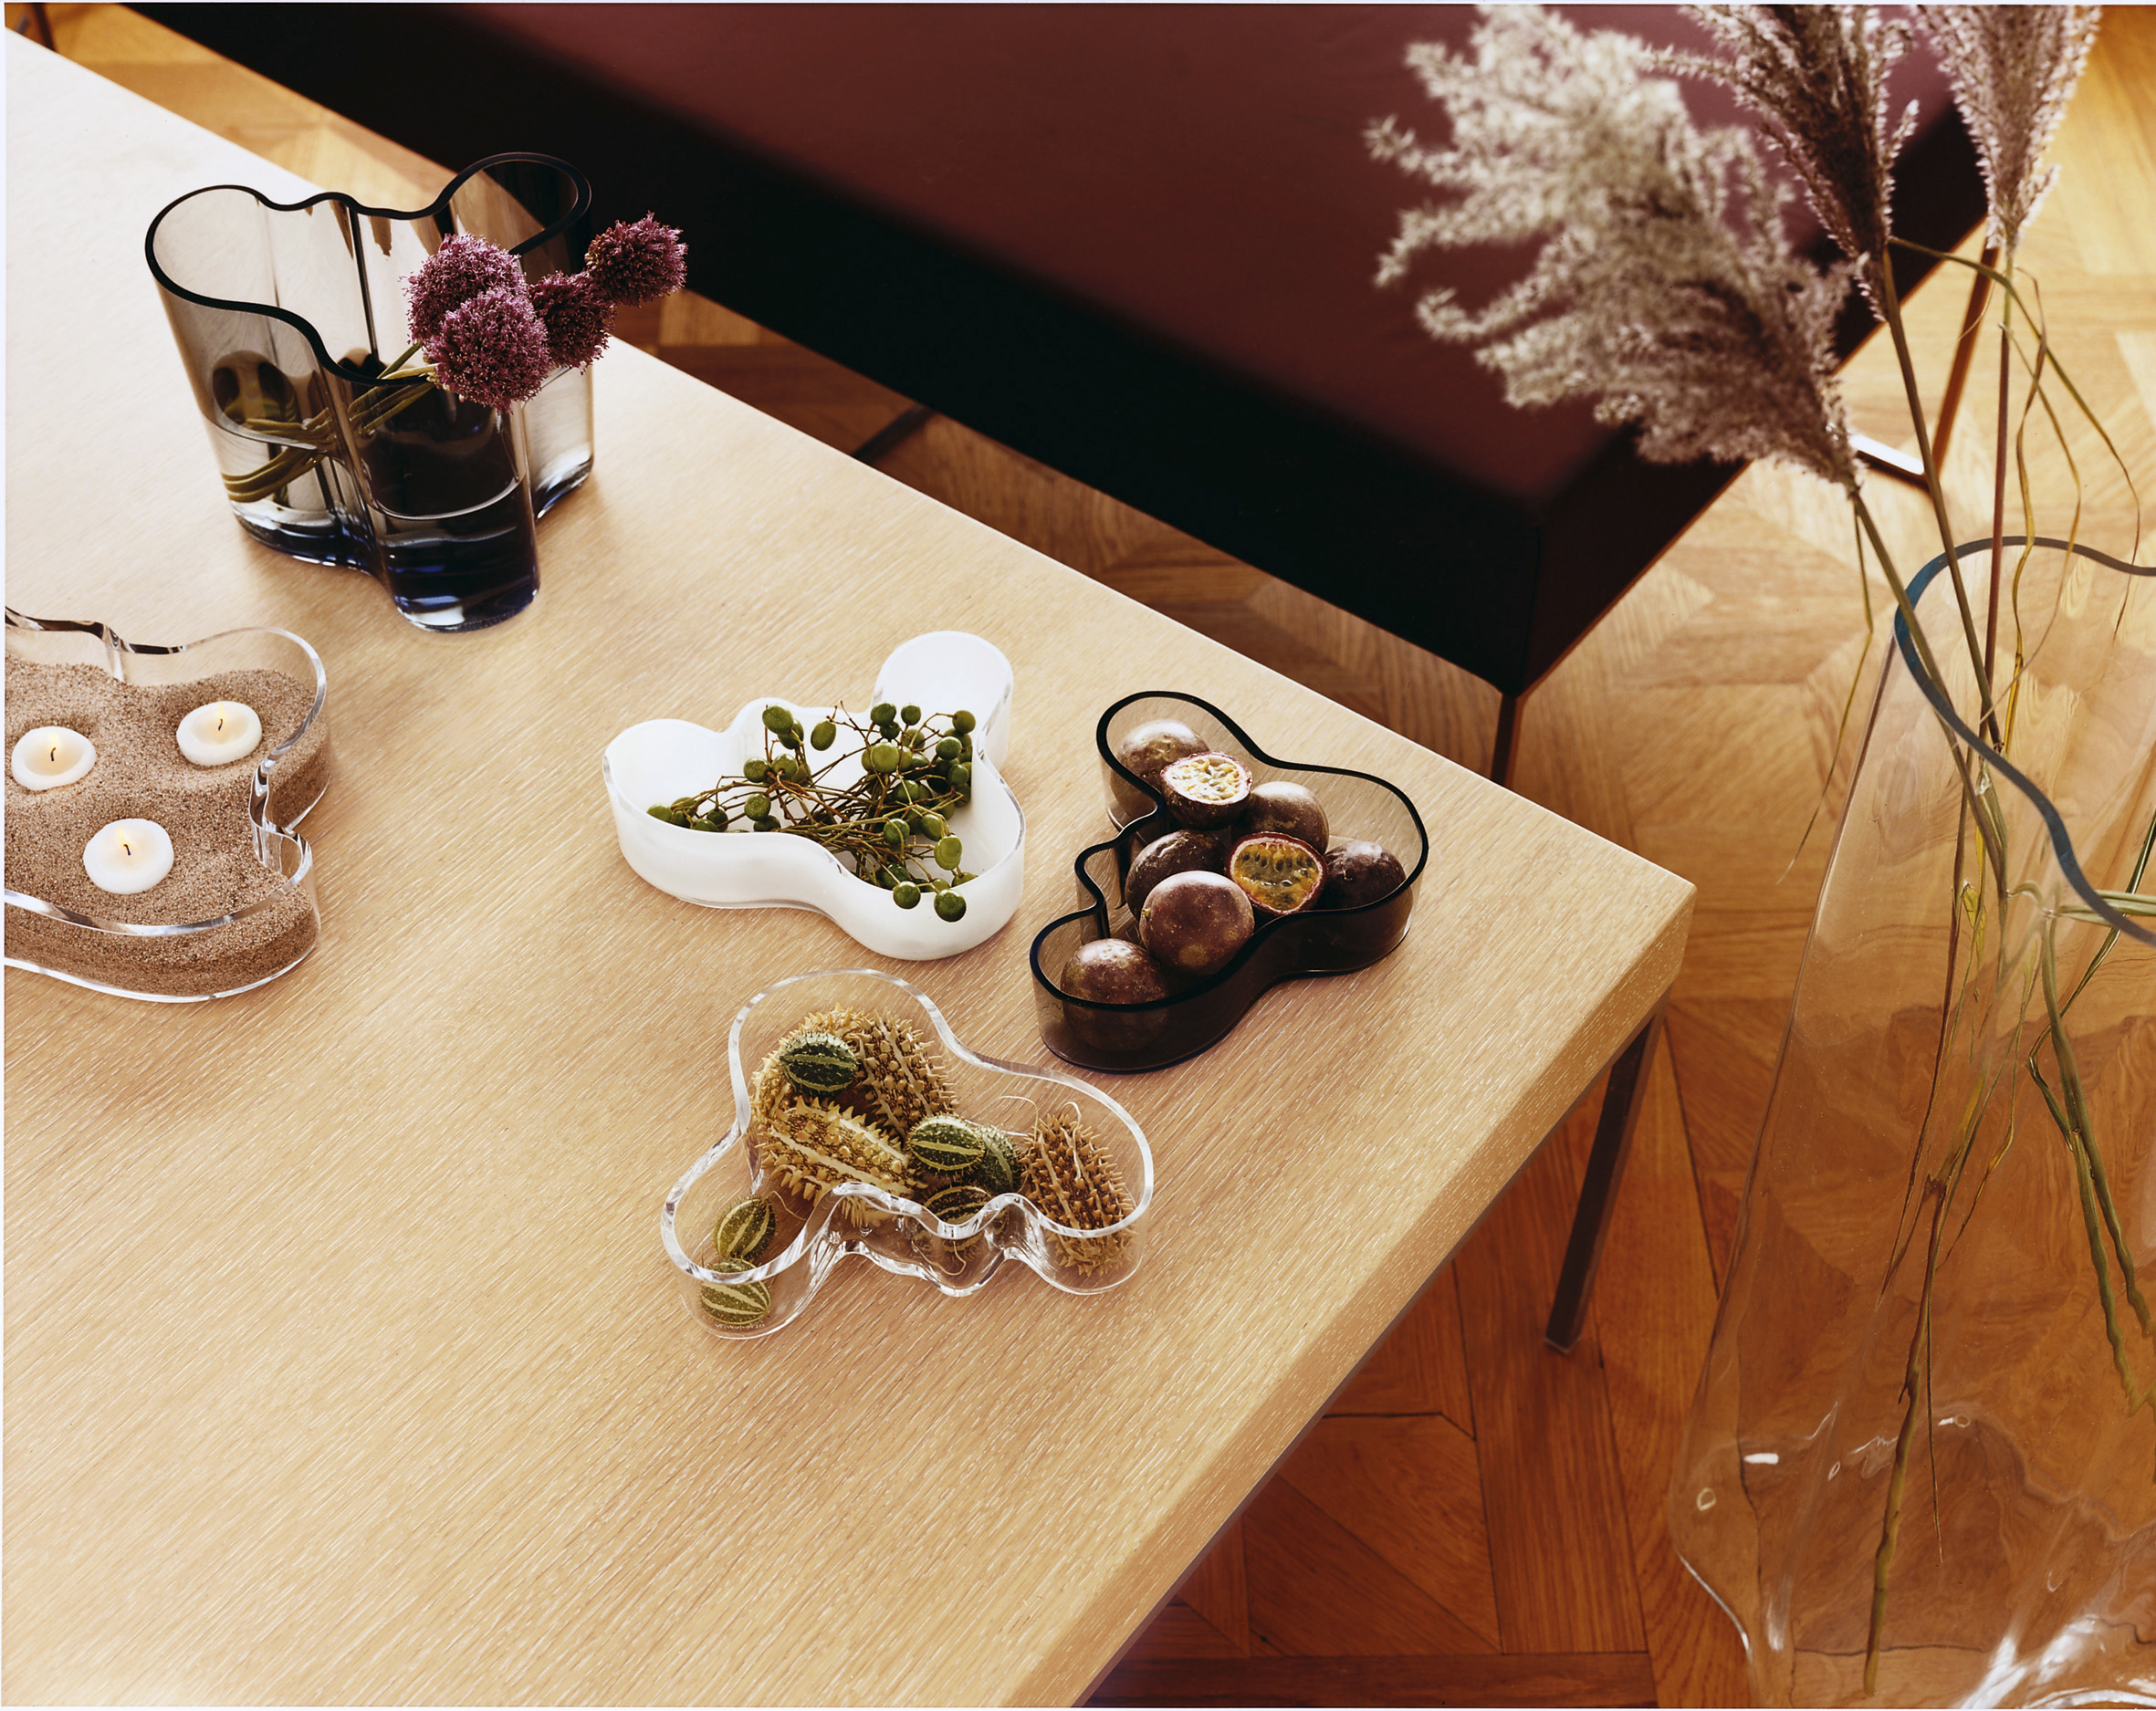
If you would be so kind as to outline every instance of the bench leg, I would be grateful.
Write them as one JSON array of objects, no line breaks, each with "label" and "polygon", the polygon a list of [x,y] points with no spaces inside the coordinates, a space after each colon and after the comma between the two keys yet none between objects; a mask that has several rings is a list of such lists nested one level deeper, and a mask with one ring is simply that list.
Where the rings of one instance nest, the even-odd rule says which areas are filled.
[{"label": "bench leg", "polygon": [[1648,1068],[1660,1035],[1664,1007],[1659,1005],[1612,1066],[1545,1338],[1559,1352],[1569,1352],[1578,1337],[1646,1085]]}]

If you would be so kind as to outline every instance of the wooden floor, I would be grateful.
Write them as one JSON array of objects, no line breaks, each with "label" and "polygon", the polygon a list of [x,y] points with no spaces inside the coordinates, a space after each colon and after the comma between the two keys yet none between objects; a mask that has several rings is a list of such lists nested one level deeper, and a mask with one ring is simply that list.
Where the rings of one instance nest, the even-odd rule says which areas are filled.
[{"label": "wooden floor", "polygon": [[[1737,1634],[1671,1555],[1662,1512],[1678,1433],[1707,1344],[1743,1184],[1854,741],[1835,754],[1835,729],[1854,673],[1874,670],[1845,508],[1809,479],[1753,469],[1699,522],[1527,701],[1515,785],[1527,797],[1695,882],[1700,903],[1584,1339],[1567,1359],[1540,1339],[1588,1132],[1577,1118],[1508,1194],[1099,1686],[1094,1703],[1721,1704],[1746,1697]],[[624,318],[619,335],[919,489],[1472,767],[1488,766],[1497,694],[1437,659],[701,300],[685,297]],[[2057,342],[2133,469],[2156,469],[2156,15],[2114,8],[2057,153],[2066,169],[2024,252],[2057,327]],[[47,7],[60,52],[319,183],[418,206],[445,172],[114,6]],[[1868,347],[1848,376],[1858,427],[1900,445],[1910,438],[1887,354]],[[1976,405],[1949,459],[1962,538],[1988,517],[1988,406]],[[1911,330],[1936,390],[1962,311],[1965,274],[1919,294]],[[2130,504],[2117,475],[2086,454],[2084,536],[2128,549]],[[1920,500],[1878,481],[1897,552],[1910,569],[1937,549]],[[1593,898],[1552,899],[1553,930]],[[1826,818],[1803,839],[1833,767]]]}]

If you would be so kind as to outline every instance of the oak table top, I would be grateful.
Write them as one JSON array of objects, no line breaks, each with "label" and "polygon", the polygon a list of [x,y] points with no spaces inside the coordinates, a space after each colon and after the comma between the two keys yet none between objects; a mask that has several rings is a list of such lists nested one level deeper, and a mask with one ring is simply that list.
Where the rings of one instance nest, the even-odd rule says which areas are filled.
[{"label": "oak table top", "polygon": [[[104,619],[131,640],[167,642],[257,623],[305,635],[326,660],[337,776],[310,819],[324,936],[310,960],[267,988],[209,1005],[136,1005],[12,969],[5,976],[5,1697],[9,1700],[1049,1702],[1080,1696],[1671,983],[1692,898],[1687,883],[631,349],[598,365],[596,474],[539,527],[543,591],[526,615],[465,638],[416,631],[363,577],[291,563],[244,537],[227,509],[141,248],[149,218],[178,193],[213,182],[303,194],[283,172],[14,37],[8,38],[7,601],[33,616]],[[1108,1295],[1064,1297],[1014,1267],[969,1301],[854,1266],[788,1330],[750,1343],[710,1338],[687,1318],[656,1230],[665,1189],[725,1129],[725,1031],[749,996],[790,971],[883,965],[922,984],[979,1051],[1051,1064],[1033,1030],[1027,943],[1074,894],[1068,857],[1104,826],[1091,734],[1104,704],[1141,688],[1187,690],[1230,711],[1272,752],[1380,773],[1418,803],[1434,847],[1406,944],[1363,973],[1277,988],[1211,1053],[1150,1076],[1098,1078],[1152,1139],[1158,1184],[1145,1267]],[[884,964],[812,913],[697,910],[640,882],[618,854],[598,765],[615,732],[653,716],[722,724],[753,694],[861,697],[895,642],[938,627],[978,631],[1012,659],[1019,684],[1008,777],[1029,814],[1027,891],[1016,920],[979,949],[937,964]]]}]

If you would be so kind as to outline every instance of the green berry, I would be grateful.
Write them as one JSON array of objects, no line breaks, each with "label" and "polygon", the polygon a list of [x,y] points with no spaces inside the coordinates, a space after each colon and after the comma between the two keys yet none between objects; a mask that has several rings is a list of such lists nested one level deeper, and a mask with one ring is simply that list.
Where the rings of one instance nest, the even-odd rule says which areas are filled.
[{"label": "green berry", "polygon": [[742,807],[743,814],[754,821],[771,816],[771,802],[769,797],[761,791],[748,796]]},{"label": "green berry", "polygon": [[942,815],[933,812],[926,812],[919,817],[919,829],[931,840],[941,840],[947,833],[947,826]]},{"label": "green berry", "polygon": [[752,819],[751,824],[754,830],[761,832],[772,832],[780,829],[781,824],[777,818],[769,814]]},{"label": "green berry", "polygon": [[947,835],[937,842],[934,852],[937,865],[948,871],[957,871],[962,858],[962,842],[958,837]]},{"label": "green berry", "polygon": [[720,817],[692,817],[689,822],[691,829],[706,832],[717,832],[723,831],[725,828],[725,820]]},{"label": "green berry", "polygon": [[649,808],[646,812],[653,818],[671,823],[675,810],[667,805],[658,804]]},{"label": "green berry", "polygon": [[908,829],[905,820],[896,819],[884,821],[882,834],[884,841],[895,850],[903,849],[906,841]]},{"label": "green berry", "polygon": [[896,771],[901,765],[902,752],[895,745],[888,742],[881,742],[869,746],[863,757],[864,767],[870,772],[888,774]]},{"label": "green berry", "polygon": [[969,711],[961,709],[952,715],[949,723],[953,731],[961,735],[971,732],[976,726],[977,722],[974,715]]},{"label": "green berry", "polygon": [[918,885],[909,881],[897,884],[892,888],[894,900],[900,908],[909,910],[918,905],[922,893]]},{"label": "green berry", "polygon": [[935,904],[936,912],[941,919],[954,923],[964,916],[967,907],[966,898],[954,892],[945,891],[937,894]]},{"label": "green berry", "polygon": [[906,725],[917,725],[921,719],[921,709],[916,704],[909,704],[898,708],[898,716]]},{"label": "green berry", "polygon": [[962,753],[963,746],[959,739],[954,736],[945,736],[939,740],[936,746],[935,753],[940,759],[950,760],[958,758]]},{"label": "green berry", "polygon": [[774,704],[766,707],[762,715],[762,723],[766,729],[776,735],[783,736],[793,727],[794,718],[790,711],[783,706]]},{"label": "green berry", "polygon": [[754,783],[765,781],[769,772],[769,764],[763,757],[751,757],[744,763],[742,776],[747,781]]},{"label": "green berry", "polygon": [[832,720],[826,719],[814,725],[810,737],[811,746],[820,752],[829,749],[836,739],[836,725]]},{"label": "green berry", "polygon": [[894,704],[887,702],[878,702],[871,710],[870,716],[872,723],[879,725],[895,721],[897,716],[897,709]]},{"label": "green berry", "polygon": [[922,740],[923,733],[916,726],[909,725],[902,732],[899,739],[902,744],[909,747],[916,747]]},{"label": "green berry", "polygon": [[970,796],[970,767],[965,762],[950,763],[947,775],[950,785],[960,799],[968,799]]}]

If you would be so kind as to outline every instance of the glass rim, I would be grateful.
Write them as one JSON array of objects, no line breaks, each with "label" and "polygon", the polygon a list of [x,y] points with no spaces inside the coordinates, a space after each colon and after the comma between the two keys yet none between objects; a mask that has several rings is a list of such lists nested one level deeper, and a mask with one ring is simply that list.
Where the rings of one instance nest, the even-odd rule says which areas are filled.
[{"label": "glass rim", "polygon": [[145,234],[144,249],[147,265],[159,287],[179,299],[205,308],[277,319],[292,327],[306,338],[324,369],[352,384],[369,385],[379,379],[330,355],[312,322],[288,309],[251,300],[218,297],[178,285],[162,266],[156,253],[161,224],[181,205],[198,197],[224,191],[237,191],[253,197],[260,207],[277,213],[307,211],[325,203],[339,204],[348,215],[413,222],[434,216],[438,222],[457,192],[474,177],[498,164],[532,163],[558,169],[575,189],[575,201],[567,212],[532,235],[508,248],[508,255],[521,256],[567,231],[591,205],[591,186],[581,171],[560,157],[528,151],[505,151],[479,159],[454,175],[431,203],[416,210],[372,207],[340,191],[325,191],[292,203],[280,203],[251,186],[234,183],[199,186],[172,200],[153,216]]}]

